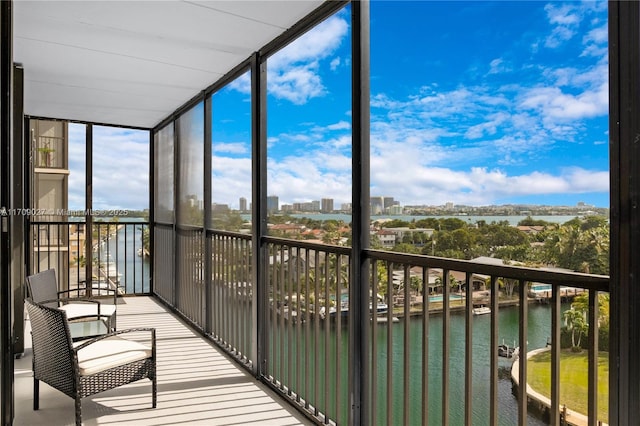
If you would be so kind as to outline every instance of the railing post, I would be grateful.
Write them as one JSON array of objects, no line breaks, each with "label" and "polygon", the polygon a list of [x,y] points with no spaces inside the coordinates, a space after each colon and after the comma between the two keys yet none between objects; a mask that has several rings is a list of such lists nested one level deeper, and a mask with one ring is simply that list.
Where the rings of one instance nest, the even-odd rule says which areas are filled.
[{"label": "railing post", "polygon": [[[350,338],[349,347],[352,363],[349,367],[349,425],[368,425],[370,409],[369,400],[371,367],[369,358],[369,306],[369,266],[364,252],[369,246],[369,197],[370,169],[369,164],[370,110],[369,102],[370,92],[369,80],[370,70],[370,45],[369,0],[351,2],[352,36],[352,193],[352,278],[349,291],[351,317],[349,323]],[[377,297],[373,293],[373,301]]]},{"label": "railing post", "polygon": [[204,315],[204,321],[203,328],[209,335],[212,331],[212,311],[213,307],[211,302],[212,296],[212,255],[211,244],[212,236],[207,231],[211,226],[211,220],[212,214],[211,210],[212,188],[211,180],[212,164],[211,156],[212,154],[212,95],[206,95],[204,101],[203,116],[204,122],[204,180],[203,184],[204,192],[204,212],[203,235],[202,239],[204,245],[203,249],[204,287],[204,299],[203,303]]},{"label": "railing post", "polygon": [[[85,124],[85,164],[86,169],[85,204],[85,281],[88,296],[91,297],[92,280],[93,272],[93,216],[87,213],[92,210],[92,196],[93,166],[92,158],[93,156],[93,126],[90,124]],[[77,278],[80,282],[80,277]]]},{"label": "railing post", "polygon": [[[12,316],[10,264],[9,216],[1,216],[0,243],[0,357],[0,391],[1,401],[0,412],[3,425],[11,425],[13,420],[14,389],[12,343]],[[2,186],[0,193],[0,207],[5,208],[11,207],[9,203],[10,186],[10,156],[12,117],[11,92],[11,80],[13,64],[12,49],[13,31],[12,9],[13,1],[1,1],[0,6],[0,125],[0,182]]]},{"label": "railing post", "polygon": [[640,79],[640,2],[610,1],[608,5],[609,59],[610,192],[611,196],[610,216],[611,232],[610,263],[611,284],[610,289],[610,340],[609,363],[611,367],[609,374],[609,424],[634,424],[640,416],[640,365],[637,361],[637,355],[640,351],[640,334],[636,331],[640,325],[640,311],[637,307],[637,302],[640,298],[640,287],[638,281],[640,274],[640,264],[637,260],[640,253],[640,214],[638,207],[640,203],[640,165],[637,160],[640,155]]},{"label": "railing post", "polygon": [[267,182],[266,151],[266,91],[267,75],[266,62],[262,61],[260,53],[256,52],[251,58],[252,130],[252,247],[251,281],[253,289],[252,296],[252,339],[254,343],[250,357],[253,363],[253,371],[258,377],[265,369],[267,344],[266,313],[266,300],[268,296],[266,285],[266,264],[267,246],[263,242],[263,236],[267,235],[267,217],[266,188]]}]

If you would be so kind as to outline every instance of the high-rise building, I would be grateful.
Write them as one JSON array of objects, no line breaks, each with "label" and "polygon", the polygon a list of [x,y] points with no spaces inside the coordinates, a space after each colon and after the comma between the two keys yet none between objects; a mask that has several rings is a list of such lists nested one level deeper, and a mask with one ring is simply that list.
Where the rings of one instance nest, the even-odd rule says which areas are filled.
[{"label": "high-rise building", "polygon": [[395,204],[388,207],[388,213],[391,215],[402,215],[404,210],[403,207],[398,204]]},{"label": "high-rise building", "polygon": [[370,197],[370,204],[371,214],[374,215],[378,215],[384,213],[384,198],[380,196],[376,196],[374,197]]},{"label": "high-rise building", "polygon": [[268,212],[275,212],[279,210],[279,197],[277,196],[268,196],[267,199],[267,208]]},{"label": "high-rise building", "polygon": [[391,207],[392,206],[397,204],[394,200],[394,198],[392,197],[383,197],[383,206],[385,210],[385,211]]},{"label": "high-rise building", "polygon": [[321,199],[321,212],[327,213],[335,211],[334,210],[334,200],[331,198],[325,198]]},{"label": "high-rise building", "polygon": [[247,199],[244,197],[240,197],[239,200],[239,210],[242,211],[247,211]]}]

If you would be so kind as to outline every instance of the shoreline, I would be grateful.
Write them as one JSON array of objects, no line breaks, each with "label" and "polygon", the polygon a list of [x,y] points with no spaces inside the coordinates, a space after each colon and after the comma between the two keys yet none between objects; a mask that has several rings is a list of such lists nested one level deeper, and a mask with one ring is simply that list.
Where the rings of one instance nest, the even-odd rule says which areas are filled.
[{"label": "shoreline", "polygon": [[[551,411],[551,399],[537,392],[527,383],[526,385],[527,405],[538,412],[542,416],[549,416]],[[589,425],[588,417],[583,414],[567,408],[565,421],[567,425],[574,426],[585,426]],[[511,380],[513,385],[516,390],[519,385],[519,359],[516,359],[513,363],[511,369]],[[528,359],[535,355],[551,350],[550,346],[530,351],[526,354]],[[597,423],[602,426],[607,426],[607,423]]]}]

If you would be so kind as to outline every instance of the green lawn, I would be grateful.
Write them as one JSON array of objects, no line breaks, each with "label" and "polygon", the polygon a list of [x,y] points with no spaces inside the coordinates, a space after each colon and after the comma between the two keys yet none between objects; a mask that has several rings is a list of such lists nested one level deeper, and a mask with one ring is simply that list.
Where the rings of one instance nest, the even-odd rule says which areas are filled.
[{"label": "green lawn", "polygon": [[[567,408],[586,415],[588,409],[587,352],[575,353],[570,350],[562,350],[560,357],[560,406],[566,404]],[[527,372],[529,385],[539,393],[546,396],[550,399],[551,352],[547,351],[529,358]],[[609,376],[608,353],[599,353],[598,366],[598,419],[607,422],[608,418],[608,397],[609,393],[608,382]]]}]

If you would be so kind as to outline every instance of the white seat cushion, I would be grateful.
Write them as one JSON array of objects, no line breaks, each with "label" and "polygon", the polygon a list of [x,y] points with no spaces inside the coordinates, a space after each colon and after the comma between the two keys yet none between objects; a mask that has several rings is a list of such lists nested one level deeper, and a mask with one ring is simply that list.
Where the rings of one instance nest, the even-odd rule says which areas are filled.
[{"label": "white seat cushion", "polygon": [[[72,319],[83,316],[98,315],[98,304],[94,303],[69,303],[61,306],[60,309],[65,311],[68,319]],[[103,316],[110,316],[114,314],[116,310],[116,305],[110,304],[100,304],[100,314]]]},{"label": "white seat cushion", "polygon": [[[91,375],[108,369],[150,357],[153,349],[140,343],[115,336],[100,340],[78,351],[78,355],[79,371],[80,375]],[[83,342],[76,342],[73,346],[79,346]]]}]

